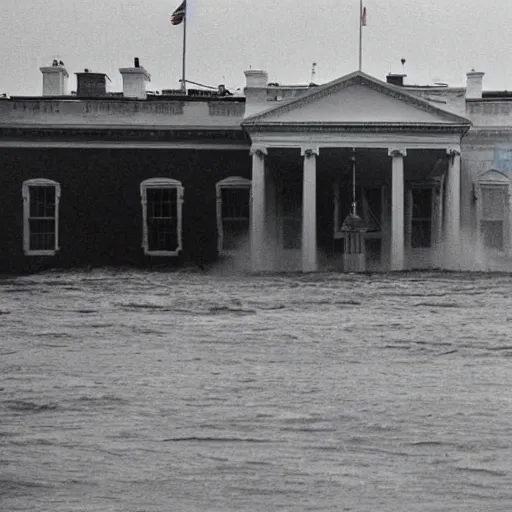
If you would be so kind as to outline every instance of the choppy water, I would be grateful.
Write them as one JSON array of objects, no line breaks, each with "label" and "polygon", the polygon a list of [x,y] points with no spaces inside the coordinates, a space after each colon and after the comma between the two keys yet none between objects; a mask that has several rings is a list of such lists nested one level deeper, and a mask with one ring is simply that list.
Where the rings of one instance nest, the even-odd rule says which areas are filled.
[{"label": "choppy water", "polygon": [[429,274],[354,276],[332,274],[235,277],[170,273],[97,271],[90,273],[56,273],[0,280],[0,510],[61,512],[246,511],[512,511],[512,277],[507,275]]}]

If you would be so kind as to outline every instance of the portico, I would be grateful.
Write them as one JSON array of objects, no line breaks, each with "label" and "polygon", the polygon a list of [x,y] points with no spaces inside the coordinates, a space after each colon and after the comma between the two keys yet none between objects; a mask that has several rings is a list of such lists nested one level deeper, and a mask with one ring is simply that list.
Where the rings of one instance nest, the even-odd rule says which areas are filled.
[{"label": "portico", "polygon": [[[357,202],[360,209],[368,208],[373,215],[377,230],[367,236],[380,239],[380,269],[399,271],[414,265],[411,256],[416,248],[415,230],[429,230],[428,239],[431,251],[443,252],[442,266],[447,267],[457,259],[460,233],[460,138],[471,127],[468,120],[360,72],[356,72],[324,85],[311,89],[300,97],[285,101],[245,118],[243,125],[251,137],[253,158],[251,228],[251,258],[253,271],[281,270],[293,261],[292,268],[308,272],[319,270],[320,262],[319,237],[322,241],[323,253],[329,244],[326,233],[331,232],[333,246],[341,238],[339,216],[347,207],[339,201],[350,184],[346,174],[350,153],[355,150],[358,157],[356,176],[361,197]],[[301,226],[294,240],[285,238],[293,229],[293,221]],[[427,204],[425,218],[418,216],[422,202]],[[289,196],[294,194],[298,197],[290,205]],[[327,190],[332,191],[328,206]],[[332,213],[331,219],[327,219],[329,206]],[[418,190],[431,190],[423,194]],[[367,193],[372,188],[378,192]]]}]

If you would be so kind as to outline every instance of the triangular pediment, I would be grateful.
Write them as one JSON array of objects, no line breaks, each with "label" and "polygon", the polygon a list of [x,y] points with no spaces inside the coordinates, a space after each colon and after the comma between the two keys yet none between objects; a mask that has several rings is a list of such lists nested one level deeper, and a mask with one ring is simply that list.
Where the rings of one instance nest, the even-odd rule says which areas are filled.
[{"label": "triangular pediment", "polygon": [[398,86],[390,85],[358,71],[319,87],[312,88],[304,95],[278,104],[262,112],[246,118],[242,124],[247,128],[265,125],[274,126],[313,125],[378,125],[451,126],[456,125],[469,127],[471,123],[468,119],[444,110],[407,92]]}]

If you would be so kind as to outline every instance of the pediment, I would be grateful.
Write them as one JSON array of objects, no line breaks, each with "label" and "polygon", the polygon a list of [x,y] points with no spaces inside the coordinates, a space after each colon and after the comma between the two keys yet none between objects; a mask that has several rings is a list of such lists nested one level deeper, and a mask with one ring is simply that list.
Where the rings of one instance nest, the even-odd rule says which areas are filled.
[{"label": "pediment", "polygon": [[465,118],[444,110],[395,86],[383,82],[361,72],[356,72],[322,86],[311,89],[303,96],[276,105],[260,113],[246,118],[242,125],[248,128],[265,125],[269,126],[318,125],[373,125],[446,126],[460,125],[469,128],[471,122]]},{"label": "pediment", "polygon": [[509,178],[503,173],[497,170],[491,169],[481,174],[478,178],[478,183],[497,184],[506,184],[510,183]]}]

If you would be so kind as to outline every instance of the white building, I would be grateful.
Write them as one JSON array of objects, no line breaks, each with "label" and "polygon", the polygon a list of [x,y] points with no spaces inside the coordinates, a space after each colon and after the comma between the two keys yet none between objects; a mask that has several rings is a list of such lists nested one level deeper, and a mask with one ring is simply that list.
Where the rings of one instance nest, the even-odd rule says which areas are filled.
[{"label": "white building", "polygon": [[[23,269],[86,263],[98,251],[94,261],[100,264],[158,261],[184,261],[203,251],[207,262],[216,256],[236,256],[234,236],[247,241],[252,270],[400,270],[418,268],[475,269],[511,269],[510,177],[512,173],[512,92],[483,90],[483,73],[469,71],[465,87],[404,85],[404,75],[389,75],[385,82],[358,71],[321,86],[284,86],[270,82],[264,70],[247,70],[244,98],[192,91],[185,95],[175,91],[156,96],[145,92],[150,76],[137,62],[133,68],[121,68],[125,91],[117,94],[106,93],[104,74],[80,72],[77,95],[66,93],[67,72],[63,66],[43,67],[43,97],[31,98],[11,97],[0,102],[0,198],[13,210],[0,230],[0,266]],[[44,228],[49,247],[31,251],[31,212],[10,198],[18,195],[30,204],[30,187],[54,186],[51,228]],[[172,210],[155,230],[155,240],[172,231],[172,247],[162,246],[152,251],[149,182],[152,189],[173,191]],[[104,196],[119,188],[119,176],[130,167],[125,183],[128,210],[135,213],[136,234],[119,235],[119,227],[126,229],[122,205],[108,205]],[[66,223],[73,219],[74,228],[99,237],[97,225],[91,232],[91,217],[108,218],[103,241],[83,253],[83,243]],[[354,234],[341,229],[354,200],[363,231]],[[89,218],[62,211],[71,200],[85,210],[93,197],[98,206]],[[142,207],[131,204],[133,189],[141,190]],[[98,160],[104,162],[100,186],[95,172]],[[117,231],[109,233],[111,223],[118,226]],[[70,166],[81,171],[70,176]],[[18,257],[23,264],[12,265]],[[239,254],[248,249],[239,245]]]}]

